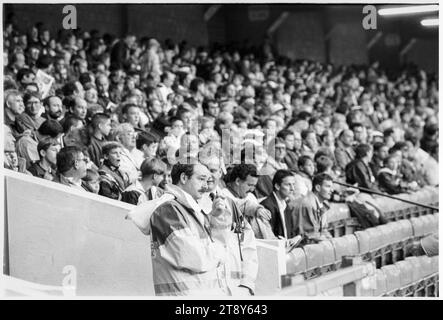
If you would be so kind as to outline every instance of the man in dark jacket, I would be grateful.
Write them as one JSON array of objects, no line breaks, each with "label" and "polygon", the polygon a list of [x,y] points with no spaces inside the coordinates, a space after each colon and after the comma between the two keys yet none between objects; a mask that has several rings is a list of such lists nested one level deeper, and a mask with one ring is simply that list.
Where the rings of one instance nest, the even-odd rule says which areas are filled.
[{"label": "man in dark jacket", "polygon": [[285,215],[285,210],[287,206],[286,200],[295,192],[295,176],[288,170],[278,170],[275,174],[272,182],[273,186],[273,192],[265,199],[261,203],[265,208],[269,210],[271,214],[271,218],[270,222],[272,227],[273,233],[277,236],[281,236],[287,238],[290,231],[290,227],[288,219]]},{"label": "man in dark jacket", "polygon": [[111,53],[111,70],[121,69],[128,70],[130,67],[131,62],[130,58],[132,49],[136,41],[136,37],[134,35],[128,34],[125,38],[116,43],[112,48]]},{"label": "man in dark jacket", "polygon": [[129,177],[127,173],[119,169],[120,165],[120,161],[121,145],[118,143],[112,142],[107,143],[102,148],[104,159],[103,165],[100,168],[99,173],[101,178],[99,194],[108,197],[112,199],[120,200],[123,192],[130,184]]},{"label": "man in dark jacket", "polygon": [[375,184],[375,179],[369,166],[373,155],[373,152],[371,146],[367,144],[361,144],[356,147],[356,159],[350,163],[346,167],[346,182],[352,184],[357,184],[357,186],[369,189],[376,190],[378,189]]},{"label": "man in dark jacket", "polygon": [[101,166],[103,158],[102,151],[102,146],[107,142],[106,138],[109,134],[111,130],[111,122],[110,118],[107,114],[101,113],[96,113],[91,120],[91,124],[93,131],[88,148],[88,152],[91,159],[97,167]]}]

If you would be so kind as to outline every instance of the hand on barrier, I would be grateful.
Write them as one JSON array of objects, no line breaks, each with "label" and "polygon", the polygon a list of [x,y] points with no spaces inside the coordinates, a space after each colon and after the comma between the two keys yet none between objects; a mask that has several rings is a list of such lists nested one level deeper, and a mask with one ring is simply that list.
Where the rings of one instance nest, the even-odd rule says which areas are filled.
[{"label": "hand on barrier", "polygon": [[294,248],[298,247],[301,242],[303,238],[301,235],[298,235],[293,238],[289,239],[287,239],[286,244],[286,253],[287,253],[291,252]]}]

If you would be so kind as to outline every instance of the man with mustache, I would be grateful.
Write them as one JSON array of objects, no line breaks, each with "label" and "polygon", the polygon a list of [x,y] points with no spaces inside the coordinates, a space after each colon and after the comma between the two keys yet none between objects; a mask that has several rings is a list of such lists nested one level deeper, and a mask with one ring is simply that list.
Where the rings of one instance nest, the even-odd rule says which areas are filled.
[{"label": "man with mustache", "polygon": [[43,118],[59,121],[63,118],[64,114],[63,115],[62,101],[58,96],[52,95],[53,96],[49,96],[43,100],[43,105],[45,109],[45,114],[41,116],[45,117]]},{"label": "man with mustache", "polygon": [[211,174],[207,183],[208,187],[207,191],[198,202],[206,214],[210,213],[214,201],[220,198],[225,200],[230,214],[231,214],[233,222],[228,239],[229,264],[230,272],[227,276],[228,285],[231,295],[254,295],[255,283],[258,270],[258,261],[256,245],[254,233],[250,225],[245,218],[244,215],[232,199],[223,196],[223,189],[220,185],[222,174],[220,157],[215,156],[211,156],[207,158],[199,158],[208,169]]},{"label": "man with mustache", "polygon": [[150,219],[152,260],[154,280],[154,287],[156,295],[184,295],[217,296],[229,294],[226,276],[229,268],[227,261],[227,239],[230,235],[232,220],[225,201],[221,198],[216,198],[213,203],[211,212],[207,215],[203,212],[198,202],[207,189],[207,180],[211,175],[207,168],[196,160],[188,158],[174,165],[171,173],[173,185],[167,188],[168,196],[173,196],[171,200],[163,203],[155,209]]}]

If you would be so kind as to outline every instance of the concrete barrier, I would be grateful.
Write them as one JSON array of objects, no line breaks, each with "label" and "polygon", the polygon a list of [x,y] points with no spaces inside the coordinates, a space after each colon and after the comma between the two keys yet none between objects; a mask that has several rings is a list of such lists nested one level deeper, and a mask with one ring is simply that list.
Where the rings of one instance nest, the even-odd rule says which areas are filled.
[{"label": "concrete barrier", "polygon": [[66,286],[75,285],[76,294],[81,296],[108,295],[141,295],[145,296],[154,295],[150,249],[150,239],[142,234],[131,221],[125,219],[126,214],[133,206],[26,175],[5,171],[5,198],[8,221],[9,261],[9,275],[15,278],[43,285],[56,286]]}]

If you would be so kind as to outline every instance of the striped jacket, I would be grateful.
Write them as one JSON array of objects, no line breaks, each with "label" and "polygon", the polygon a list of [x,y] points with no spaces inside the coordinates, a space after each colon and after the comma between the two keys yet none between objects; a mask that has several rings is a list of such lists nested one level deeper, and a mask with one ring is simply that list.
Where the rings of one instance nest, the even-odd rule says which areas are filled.
[{"label": "striped jacket", "polygon": [[156,295],[189,295],[212,296],[228,295],[226,277],[226,262],[227,258],[226,247],[214,239],[210,229],[208,217],[202,212],[196,213],[185,197],[177,197],[163,204],[156,209],[150,218],[151,232],[151,247],[154,281],[154,287]]}]

